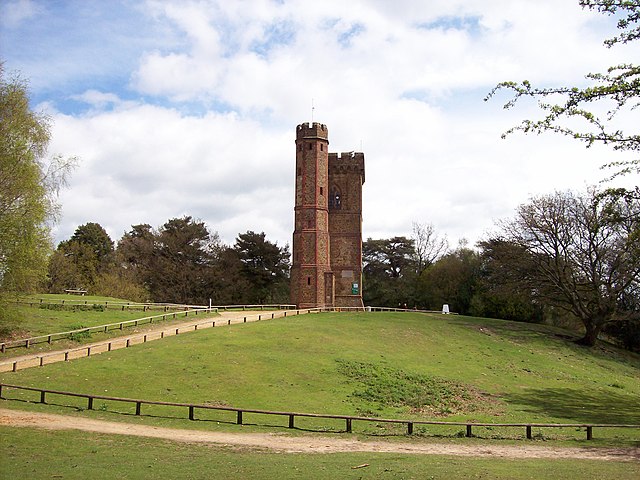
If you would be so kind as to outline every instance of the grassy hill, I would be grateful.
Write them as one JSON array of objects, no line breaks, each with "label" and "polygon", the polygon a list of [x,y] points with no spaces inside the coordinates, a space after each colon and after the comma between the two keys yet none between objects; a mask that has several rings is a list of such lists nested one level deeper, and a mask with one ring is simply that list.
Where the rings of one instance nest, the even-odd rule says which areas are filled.
[{"label": "grassy hill", "polygon": [[[610,348],[587,349],[573,344],[564,332],[545,326],[457,316],[428,315],[415,313],[334,313],[308,315],[194,332],[88,358],[0,375],[2,382],[90,393],[168,401],[223,404],[247,408],[421,419],[468,420],[500,422],[601,423],[640,423],[640,357]],[[616,430],[612,435],[623,443],[638,437],[638,431]],[[371,424],[358,430],[373,434],[386,434],[390,426]],[[131,406],[103,403],[97,410],[130,412]],[[167,416],[168,407],[144,407],[148,415]],[[328,428],[327,423],[310,419],[301,426],[313,429]],[[212,420],[222,416],[220,428],[235,428],[223,414],[211,413]],[[174,424],[174,420],[149,417],[135,420]],[[56,407],[20,403],[20,408],[51,409]],[[205,424],[191,422],[189,428],[211,428]],[[557,432],[545,430],[544,436],[554,436]],[[92,415],[110,415],[99,411]],[[457,433],[449,429],[444,435]],[[439,432],[430,427],[428,433]]]}]

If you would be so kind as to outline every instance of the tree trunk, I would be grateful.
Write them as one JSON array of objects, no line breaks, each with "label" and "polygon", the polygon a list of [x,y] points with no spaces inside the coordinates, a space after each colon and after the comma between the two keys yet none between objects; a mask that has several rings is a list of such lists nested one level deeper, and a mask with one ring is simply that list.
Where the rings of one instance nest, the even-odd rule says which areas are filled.
[{"label": "tree trunk", "polygon": [[593,321],[589,321],[583,320],[585,328],[585,335],[580,339],[576,341],[577,344],[592,347],[596,344],[598,339],[598,335],[602,327],[601,323]]}]

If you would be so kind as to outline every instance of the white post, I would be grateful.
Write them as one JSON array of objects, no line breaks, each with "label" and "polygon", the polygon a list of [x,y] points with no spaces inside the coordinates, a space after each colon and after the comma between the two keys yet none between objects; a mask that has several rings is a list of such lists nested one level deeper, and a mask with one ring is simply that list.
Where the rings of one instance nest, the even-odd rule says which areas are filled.
[{"label": "white post", "polygon": [[449,305],[447,304],[443,304],[442,309],[442,314],[449,314]]}]

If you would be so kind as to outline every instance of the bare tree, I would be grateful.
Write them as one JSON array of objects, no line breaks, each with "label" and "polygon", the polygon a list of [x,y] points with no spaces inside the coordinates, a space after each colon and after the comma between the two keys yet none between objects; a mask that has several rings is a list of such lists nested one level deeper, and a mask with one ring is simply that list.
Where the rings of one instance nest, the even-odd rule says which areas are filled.
[{"label": "bare tree", "polygon": [[425,224],[421,224],[417,222],[413,222],[412,227],[412,238],[414,242],[414,246],[416,259],[417,274],[420,275],[423,271],[434,263],[448,252],[449,246],[446,235],[441,237],[437,233],[432,223]]},{"label": "bare tree", "polygon": [[584,325],[585,335],[578,343],[593,346],[597,341],[598,335],[606,324],[626,319],[638,313],[624,308],[624,299],[630,296],[637,298],[640,294],[640,201],[633,198],[602,195],[592,190],[582,195],[566,192],[533,198],[530,203],[520,206],[514,219],[501,223],[502,234],[482,243],[484,249],[500,267],[499,272],[503,281],[511,284],[513,288],[527,289],[544,302],[562,309],[576,316]]}]

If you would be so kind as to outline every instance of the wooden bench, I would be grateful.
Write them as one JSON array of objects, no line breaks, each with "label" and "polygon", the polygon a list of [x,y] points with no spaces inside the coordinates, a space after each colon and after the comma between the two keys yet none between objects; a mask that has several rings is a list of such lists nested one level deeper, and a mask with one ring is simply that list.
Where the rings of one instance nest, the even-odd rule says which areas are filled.
[{"label": "wooden bench", "polygon": [[87,290],[77,289],[65,289],[65,293],[70,294],[79,295],[84,296],[87,292]]}]

